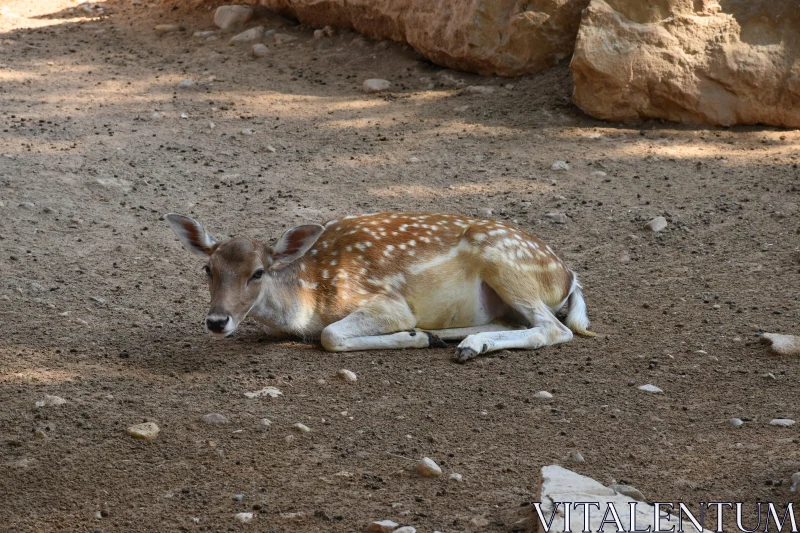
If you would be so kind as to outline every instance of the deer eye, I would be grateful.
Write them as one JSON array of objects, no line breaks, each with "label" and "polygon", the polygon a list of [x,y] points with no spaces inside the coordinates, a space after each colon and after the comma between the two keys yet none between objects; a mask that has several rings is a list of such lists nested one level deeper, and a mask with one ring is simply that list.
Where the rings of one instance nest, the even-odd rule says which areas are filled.
[{"label": "deer eye", "polygon": [[250,280],[252,281],[255,280],[259,280],[263,277],[264,273],[265,273],[263,269],[259,269],[255,271],[255,273],[251,276]]},{"label": "deer eye", "polygon": [[210,278],[212,277],[212,273],[210,267],[207,265],[206,264],[203,268],[205,273],[208,278]]}]

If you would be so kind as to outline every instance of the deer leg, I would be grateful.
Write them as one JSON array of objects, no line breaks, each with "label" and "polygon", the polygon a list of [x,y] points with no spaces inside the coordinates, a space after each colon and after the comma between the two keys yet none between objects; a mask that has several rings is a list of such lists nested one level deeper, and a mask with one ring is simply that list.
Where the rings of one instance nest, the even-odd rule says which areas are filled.
[{"label": "deer leg", "polygon": [[416,323],[416,319],[405,301],[381,301],[369,308],[357,310],[341,320],[326,326],[321,335],[321,342],[326,351],[339,352],[381,349],[423,348],[443,345],[443,342],[431,333],[411,330]]},{"label": "deer leg", "polygon": [[460,343],[456,350],[457,361],[462,363],[478,355],[494,351],[506,349],[537,349],[541,347],[569,341],[573,336],[571,331],[559,321],[542,302],[533,305],[517,304],[509,304],[534,326],[532,328],[513,331],[498,331],[477,333],[469,336]]},{"label": "deer leg", "polygon": [[442,329],[429,331],[434,334],[443,341],[460,341],[471,335],[488,332],[516,331],[523,327],[493,322],[485,325],[471,327]]}]

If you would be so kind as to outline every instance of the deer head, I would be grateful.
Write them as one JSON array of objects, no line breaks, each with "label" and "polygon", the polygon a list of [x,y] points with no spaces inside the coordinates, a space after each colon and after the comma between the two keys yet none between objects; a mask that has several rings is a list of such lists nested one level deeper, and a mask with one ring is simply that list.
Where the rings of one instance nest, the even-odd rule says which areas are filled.
[{"label": "deer head", "polygon": [[281,286],[276,280],[277,274],[303,256],[315,243],[324,229],[321,225],[313,224],[290,228],[273,245],[243,236],[238,236],[220,243],[198,222],[191,218],[176,214],[167,214],[166,219],[185,248],[196,254],[208,258],[204,267],[211,295],[210,307],[204,322],[208,331],[217,336],[230,336],[255,306],[269,306],[271,295]]}]

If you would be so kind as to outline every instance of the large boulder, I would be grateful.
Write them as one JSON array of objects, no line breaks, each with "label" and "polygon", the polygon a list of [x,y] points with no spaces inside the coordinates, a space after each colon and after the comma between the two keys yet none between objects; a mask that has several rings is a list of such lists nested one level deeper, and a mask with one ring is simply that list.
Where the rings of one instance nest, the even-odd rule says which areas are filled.
[{"label": "large boulder", "polygon": [[575,81],[574,102],[593,117],[617,121],[656,118],[685,123],[705,123],[714,125],[763,124],[787,127],[800,127],[800,0],[592,0],[584,13],[571,65]]},{"label": "large boulder", "polygon": [[261,4],[281,14],[315,26],[334,26],[351,28],[372,38],[406,42],[431,61],[453,69],[505,76],[530,74],[548,68],[571,55],[582,12],[590,0],[293,0],[260,0]]}]

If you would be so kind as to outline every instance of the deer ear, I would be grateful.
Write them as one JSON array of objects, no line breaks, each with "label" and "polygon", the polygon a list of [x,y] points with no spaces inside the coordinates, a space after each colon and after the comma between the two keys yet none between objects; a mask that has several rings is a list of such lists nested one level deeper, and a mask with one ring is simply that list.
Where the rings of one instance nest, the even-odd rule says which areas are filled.
[{"label": "deer ear", "polygon": [[272,247],[272,257],[275,266],[279,267],[290,263],[302,257],[314,244],[318,239],[324,230],[323,226],[316,224],[312,224],[294,227],[288,230],[280,237]]},{"label": "deer ear", "polygon": [[215,239],[205,229],[200,223],[191,218],[176,214],[171,213],[164,216],[185,248],[198,255],[205,256],[211,255],[216,244]]}]

